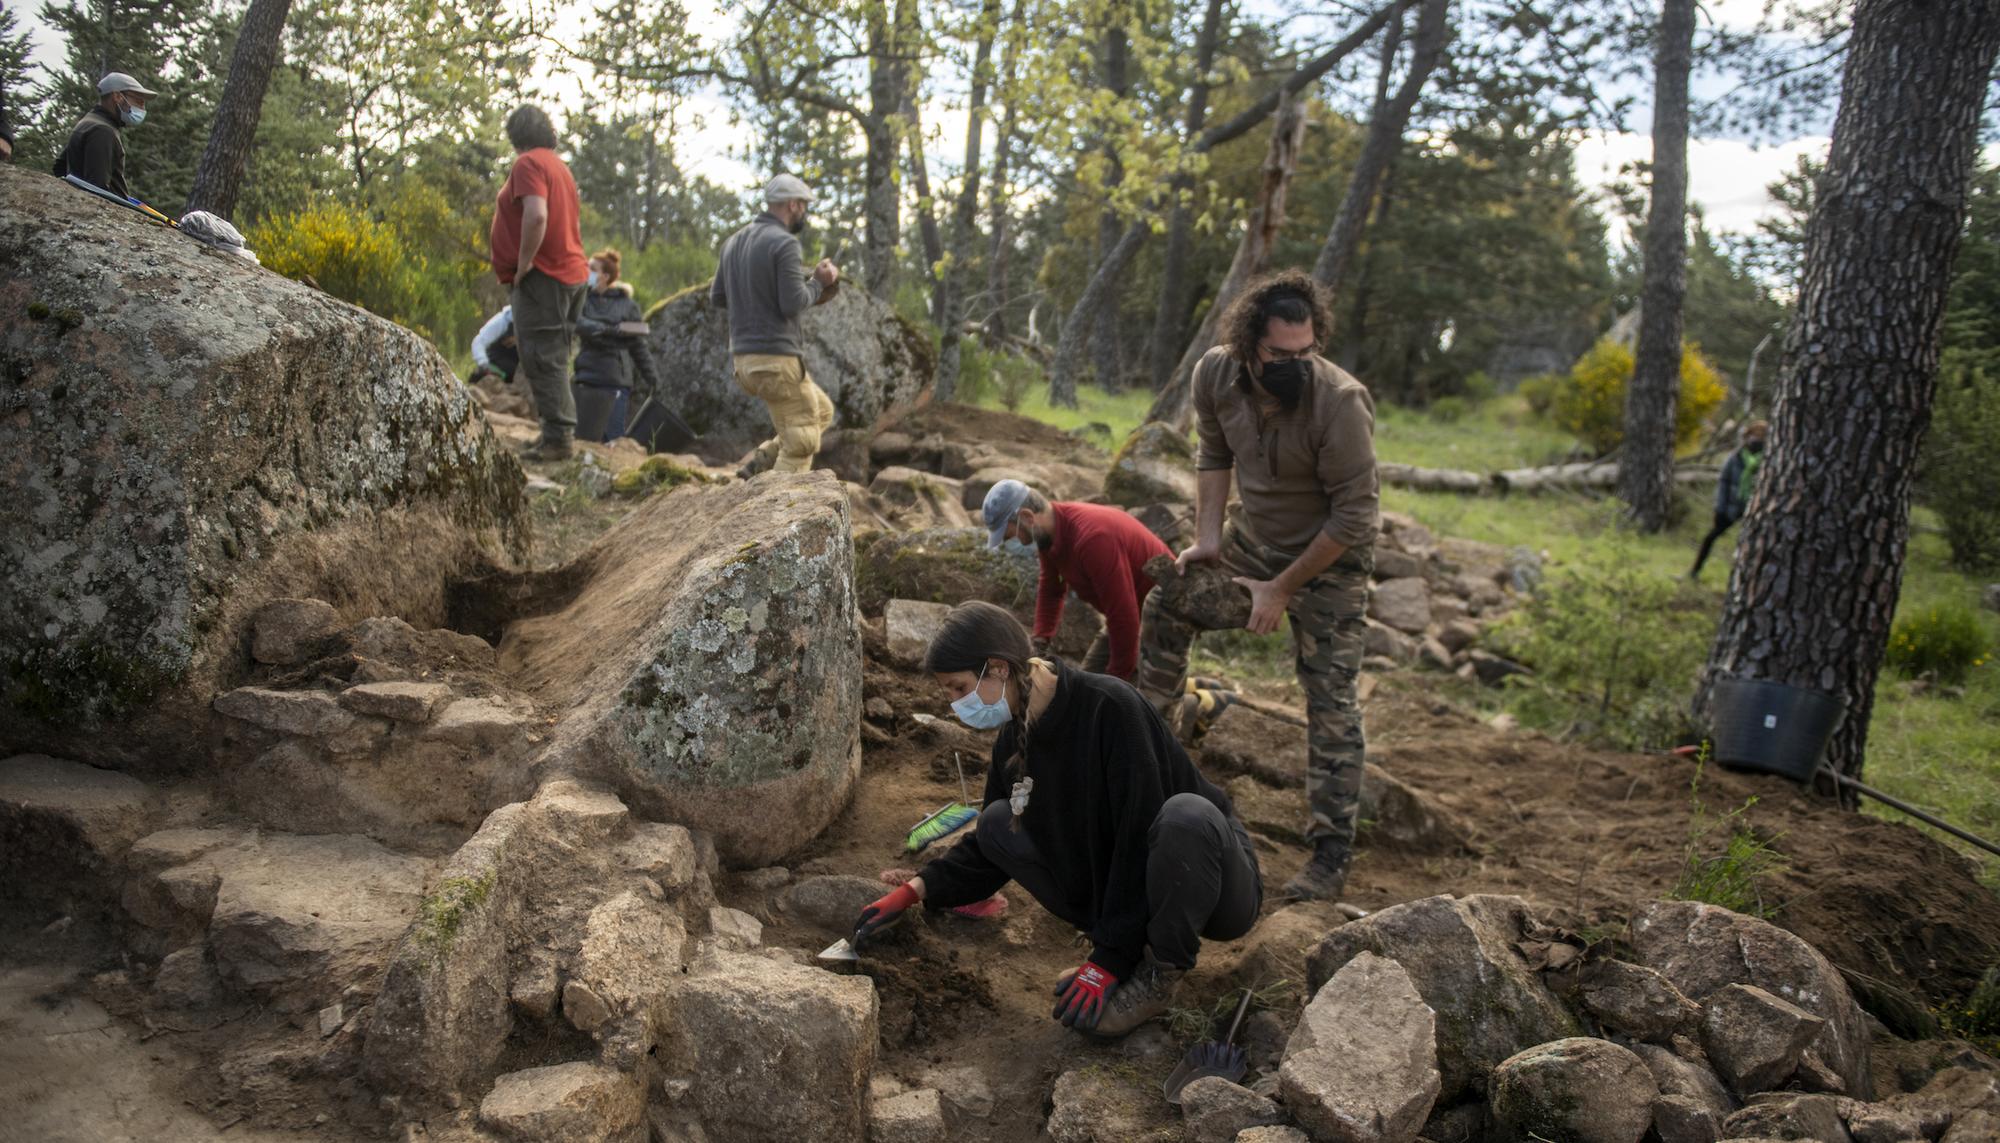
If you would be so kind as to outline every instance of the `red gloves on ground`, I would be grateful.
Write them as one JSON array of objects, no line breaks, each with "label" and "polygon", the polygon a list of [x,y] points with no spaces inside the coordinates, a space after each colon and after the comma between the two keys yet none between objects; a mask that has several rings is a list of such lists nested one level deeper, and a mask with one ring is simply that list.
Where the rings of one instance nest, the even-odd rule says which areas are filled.
[{"label": "red gloves on ground", "polygon": [[1117,986],[1117,977],[1092,962],[1087,962],[1057,988],[1057,1002],[1053,1016],[1067,1026],[1086,1030],[1095,1028],[1105,1009],[1108,996]]},{"label": "red gloves on ground", "polygon": [[919,894],[907,883],[899,886],[863,909],[856,923],[851,944],[857,951],[865,939],[895,923],[907,909],[920,901]]}]

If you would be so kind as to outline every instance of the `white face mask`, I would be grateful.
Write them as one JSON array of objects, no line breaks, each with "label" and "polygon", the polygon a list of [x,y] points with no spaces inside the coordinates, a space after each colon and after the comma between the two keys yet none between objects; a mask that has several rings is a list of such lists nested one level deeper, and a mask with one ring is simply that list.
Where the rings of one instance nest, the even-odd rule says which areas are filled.
[{"label": "white face mask", "polygon": [[587,284],[588,288],[596,289],[600,281],[600,275],[596,270],[590,270],[587,276]]},{"label": "white face mask", "polygon": [[978,685],[983,682],[985,671],[983,666],[974,688],[951,705],[952,712],[967,726],[981,730],[997,728],[1009,721],[1010,715],[1003,684],[1001,698],[996,702],[988,703],[978,693]]},{"label": "white face mask", "polygon": [[125,125],[135,127],[144,121],[146,112],[144,107],[124,103],[120,108],[120,118]]}]

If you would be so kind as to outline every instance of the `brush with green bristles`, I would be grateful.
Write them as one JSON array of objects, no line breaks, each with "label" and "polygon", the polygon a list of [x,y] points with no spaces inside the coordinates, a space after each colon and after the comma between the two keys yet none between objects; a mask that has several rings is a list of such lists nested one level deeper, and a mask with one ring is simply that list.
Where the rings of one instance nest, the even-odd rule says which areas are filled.
[{"label": "brush with green bristles", "polygon": [[906,838],[905,847],[908,852],[917,852],[971,823],[978,817],[979,810],[970,805],[963,774],[962,761],[958,752],[954,750],[953,755],[961,791],[961,801],[949,803],[927,816],[913,827]]}]

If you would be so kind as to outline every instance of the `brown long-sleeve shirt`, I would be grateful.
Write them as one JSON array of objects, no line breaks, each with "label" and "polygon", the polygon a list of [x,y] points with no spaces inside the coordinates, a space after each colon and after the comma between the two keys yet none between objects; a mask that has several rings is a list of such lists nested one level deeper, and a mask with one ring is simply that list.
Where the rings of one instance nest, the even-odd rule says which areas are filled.
[{"label": "brown long-sleeve shirt", "polygon": [[1198,434],[1197,468],[1203,471],[1234,468],[1246,529],[1260,542],[1286,552],[1301,553],[1319,532],[1348,548],[1372,543],[1379,527],[1379,496],[1373,440],[1374,414],[1372,397],[1359,381],[1322,357],[1310,358],[1313,374],[1292,411],[1264,411],[1244,367],[1225,346],[1216,346],[1200,360],[1191,379]]}]

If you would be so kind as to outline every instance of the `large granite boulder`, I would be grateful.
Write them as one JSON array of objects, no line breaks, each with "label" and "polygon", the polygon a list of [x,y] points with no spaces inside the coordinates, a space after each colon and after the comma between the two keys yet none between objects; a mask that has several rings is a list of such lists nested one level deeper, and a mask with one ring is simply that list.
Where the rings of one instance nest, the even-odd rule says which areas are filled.
[{"label": "large granite boulder", "polygon": [[463,570],[524,542],[523,476],[445,360],[418,334],[37,173],[0,164],[0,437],[0,667],[0,750],[52,749],[99,764],[172,766],[198,763],[209,698],[249,663],[248,615],[267,600],[296,596],[334,601],[349,619],[393,613],[425,626],[443,626],[447,585]]},{"label": "large granite boulder", "polygon": [[1115,453],[1103,484],[1104,494],[1111,503],[1130,508],[1162,503],[1192,503],[1196,494],[1195,451],[1188,438],[1160,422],[1147,422],[1134,431]]},{"label": "large granite boulder", "polygon": [[1447,1106],[1468,1090],[1484,1092],[1489,1074],[1501,1061],[1526,1048],[1577,1034],[1578,1024],[1516,949],[1530,922],[1526,904],[1517,897],[1476,895],[1458,899],[1440,896],[1394,906],[1334,929],[1308,957],[1308,987],[1314,995],[1350,961],[1366,951],[1396,961],[1408,974],[1422,998],[1436,1013],[1438,1065],[1443,1078],[1438,1103]]},{"label": "large granite boulder", "polygon": [[[828,303],[808,310],[802,320],[802,354],[808,373],[831,398],[837,411],[833,429],[874,432],[929,401],[935,376],[935,350],[921,330],[863,289],[846,287]],[[703,452],[718,457],[744,451],[773,435],[766,406],[737,386],[730,362],[727,312],[711,304],[706,281],[659,303],[647,317],[653,329],[648,344],[680,414],[702,437]]]},{"label": "large granite boulder", "polygon": [[772,475],[721,487],[686,487],[645,501],[569,567],[551,575],[563,605],[510,624],[500,647],[501,664],[544,704],[563,711],[541,765],[607,784],[644,816],[709,831],[724,862],[746,868],[774,864],[811,841],[843,808],[858,776],[862,662],[847,500],[828,473]]},{"label": "large granite boulder", "polygon": [[1287,1106],[1316,1137],[1346,1143],[1405,1143],[1418,1137],[1441,1089],[1437,1059],[1435,1017],[1408,974],[1394,961],[1363,951],[1347,962],[1308,1004],[1286,1048],[1279,1083]]},{"label": "large granite boulder", "polygon": [[1502,1139],[1523,1141],[1557,1139],[1581,1143],[1640,1143],[1654,1123],[1653,1105],[1660,1092],[1646,1064],[1629,1049],[1606,1040],[1578,1036],[1535,1046],[1505,1060],[1494,1070],[1490,1100],[1492,1117]]}]

